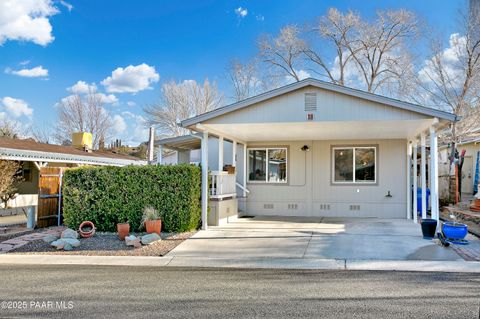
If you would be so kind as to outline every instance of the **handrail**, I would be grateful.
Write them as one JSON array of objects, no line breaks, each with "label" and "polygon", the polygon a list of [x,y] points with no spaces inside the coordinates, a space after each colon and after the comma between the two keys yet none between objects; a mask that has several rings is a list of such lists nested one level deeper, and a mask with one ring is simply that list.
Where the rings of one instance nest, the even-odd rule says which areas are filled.
[{"label": "handrail", "polygon": [[245,191],[246,193],[250,193],[250,191],[246,188],[242,186],[244,185],[239,184],[241,183],[236,182],[236,186]]}]

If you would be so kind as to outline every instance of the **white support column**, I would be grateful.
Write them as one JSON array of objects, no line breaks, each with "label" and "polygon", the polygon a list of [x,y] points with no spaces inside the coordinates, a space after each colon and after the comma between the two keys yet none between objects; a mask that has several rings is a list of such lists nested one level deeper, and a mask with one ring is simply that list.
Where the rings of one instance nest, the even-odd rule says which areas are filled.
[{"label": "white support column", "polygon": [[406,176],[407,182],[406,180],[407,200],[407,205],[406,214],[407,219],[411,219],[412,217],[412,203],[411,199],[412,195],[412,181],[411,177],[412,161],[412,146],[411,141],[407,141],[407,148],[406,169]]},{"label": "white support column", "polygon": [[247,149],[247,145],[245,144],[243,144],[243,197],[246,197],[247,195],[246,191],[247,189],[247,164],[248,158]]},{"label": "white support column", "polygon": [[201,142],[201,153],[202,175],[202,197],[201,195],[202,207],[201,215],[202,221],[202,229],[207,231],[208,213],[208,190],[209,186],[208,183],[209,179],[208,172],[208,132],[204,130],[203,135]]},{"label": "white support column", "polygon": [[421,184],[422,192],[421,199],[422,219],[426,219],[427,217],[427,209],[426,192],[427,188],[426,181],[426,144],[425,133],[422,132],[421,135]]},{"label": "white support column", "polygon": [[232,166],[235,167],[237,166],[237,142],[235,141],[233,141],[232,150]]},{"label": "white support column", "polygon": [[417,191],[418,185],[418,163],[417,159],[418,153],[418,149],[417,140],[415,139],[412,146],[413,148],[413,206],[413,219],[415,223],[417,223],[418,215],[418,195]]},{"label": "white support column", "polygon": [[161,166],[163,158],[162,157],[163,146],[161,145],[160,144],[157,154],[157,164],[160,164]]},{"label": "white support column", "polygon": [[430,188],[431,196],[431,212],[432,218],[437,220],[437,226],[439,219],[439,206],[438,183],[438,142],[436,132],[434,127],[430,127],[430,154],[431,152],[430,159],[431,159],[430,164],[430,184],[431,190]]},{"label": "white support column", "polygon": [[219,137],[218,140],[218,171],[223,171],[224,159],[224,139],[223,137]]}]

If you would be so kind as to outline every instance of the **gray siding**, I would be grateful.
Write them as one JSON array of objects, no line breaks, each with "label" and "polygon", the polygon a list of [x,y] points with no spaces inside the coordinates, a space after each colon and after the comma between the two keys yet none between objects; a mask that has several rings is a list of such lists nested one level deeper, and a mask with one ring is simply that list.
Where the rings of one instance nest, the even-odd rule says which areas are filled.
[{"label": "gray siding", "polygon": [[[369,101],[343,94],[312,87],[307,87],[293,92],[282,95],[246,108],[205,121],[204,124],[228,124],[251,123],[271,123],[306,122],[306,113],[311,113],[315,114],[313,122],[332,121],[365,121],[412,120],[425,119],[430,117],[413,112],[374,102]],[[304,93],[317,93],[317,111],[306,112],[304,108]]]},{"label": "gray siding", "polygon": [[[250,143],[249,146],[280,145],[289,147],[288,159],[289,175],[288,185],[256,184],[247,184],[250,192],[246,201],[246,214],[251,215],[319,216],[366,217],[395,218],[406,218],[406,140],[367,140],[331,141],[312,141],[257,143]],[[377,177],[378,185],[331,185],[331,149],[331,145],[378,145]],[[310,146],[310,152],[304,152],[299,149],[305,144]],[[359,205],[360,209],[354,211],[350,210],[350,205]],[[394,197],[389,198],[385,197],[389,190]]]}]

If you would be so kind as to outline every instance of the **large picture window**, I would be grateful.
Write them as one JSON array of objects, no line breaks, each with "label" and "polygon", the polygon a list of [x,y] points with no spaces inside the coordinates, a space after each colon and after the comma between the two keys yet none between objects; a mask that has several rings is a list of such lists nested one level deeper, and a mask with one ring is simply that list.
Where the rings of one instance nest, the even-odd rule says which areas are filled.
[{"label": "large picture window", "polygon": [[248,150],[248,176],[249,182],[280,183],[287,183],[287,148],[253,148]]},{"label": "large picture window", "polygon": [[376,183],[376,147],[365,147],[334,147],[332,153],[333,163],[332,167],[333,183],[339,183],[337,184],[346,183],[371,184]]}]

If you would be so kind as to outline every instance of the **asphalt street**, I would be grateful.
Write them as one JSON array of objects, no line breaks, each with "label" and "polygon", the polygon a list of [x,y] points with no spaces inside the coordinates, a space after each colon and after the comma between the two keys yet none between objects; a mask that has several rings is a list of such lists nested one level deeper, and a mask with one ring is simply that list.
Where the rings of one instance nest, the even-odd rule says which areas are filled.
[{"label": "asphalt street", "polygon": [[0,318],[423,318],[479,318],[480,294],[480,274],[352,271],[259,270],[249,269],[222,269],[83,266],[34,266],[8,265],[0,266]]}]

